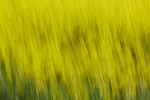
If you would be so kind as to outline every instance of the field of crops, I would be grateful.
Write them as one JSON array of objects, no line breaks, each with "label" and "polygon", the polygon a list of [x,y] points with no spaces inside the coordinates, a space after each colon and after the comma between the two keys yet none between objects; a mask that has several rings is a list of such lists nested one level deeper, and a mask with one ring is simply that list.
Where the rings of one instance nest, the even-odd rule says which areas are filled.
[{"label": "field of crops", "polygon": [[0,0],[0,100],[150,100],[150,24],[150,0]]}]

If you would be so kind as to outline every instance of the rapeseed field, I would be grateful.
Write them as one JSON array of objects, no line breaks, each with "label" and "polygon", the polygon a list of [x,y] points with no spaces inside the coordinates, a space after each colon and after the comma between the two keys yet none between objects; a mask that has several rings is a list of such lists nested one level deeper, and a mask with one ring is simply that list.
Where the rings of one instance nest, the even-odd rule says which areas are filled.
[{"label": "rapeseed field", "polygon": [[0,0],[0,100],[150,100],[150,0]]}]

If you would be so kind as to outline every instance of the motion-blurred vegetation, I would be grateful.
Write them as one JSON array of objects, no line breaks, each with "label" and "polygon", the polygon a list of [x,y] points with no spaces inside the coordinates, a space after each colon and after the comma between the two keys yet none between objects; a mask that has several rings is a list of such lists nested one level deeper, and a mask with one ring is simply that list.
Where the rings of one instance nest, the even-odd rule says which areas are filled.
[{"label": "motion-blurred vegetation", "polygon": [[150,25],[150,0],[0,0],[0,100],[150,100]]}]

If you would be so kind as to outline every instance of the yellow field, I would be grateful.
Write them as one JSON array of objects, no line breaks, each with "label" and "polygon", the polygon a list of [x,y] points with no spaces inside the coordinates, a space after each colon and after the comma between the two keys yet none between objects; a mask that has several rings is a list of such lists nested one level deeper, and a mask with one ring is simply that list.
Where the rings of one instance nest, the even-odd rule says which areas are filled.
[{"label": "yellow field", "polygon": [[0,99],[3,100],[76,100],[150,100],[150,24],[150,0],[0,0],[0,92]]}]

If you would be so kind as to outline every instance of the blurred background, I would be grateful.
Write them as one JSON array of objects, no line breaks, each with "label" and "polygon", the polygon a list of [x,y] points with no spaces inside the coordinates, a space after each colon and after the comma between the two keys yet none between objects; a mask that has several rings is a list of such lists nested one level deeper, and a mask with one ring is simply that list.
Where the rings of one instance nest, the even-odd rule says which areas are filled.
[{"label": "blurred background", "polygon": [[150,100],[150,25],[150,0],[0,0],[0,100]]}]

